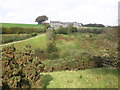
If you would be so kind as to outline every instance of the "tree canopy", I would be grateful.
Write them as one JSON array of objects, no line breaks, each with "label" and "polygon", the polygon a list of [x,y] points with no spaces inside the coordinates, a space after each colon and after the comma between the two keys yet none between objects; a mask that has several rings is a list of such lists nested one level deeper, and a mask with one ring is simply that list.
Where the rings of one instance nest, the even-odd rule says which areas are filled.
[{"label": "tree canopy", "polygon": [[36,22],[38,22],[38,24],[43,24],[41,23],[45,21],[48,20],[48,17],[44,15],[40,16],[38,16],[35,21]]}]

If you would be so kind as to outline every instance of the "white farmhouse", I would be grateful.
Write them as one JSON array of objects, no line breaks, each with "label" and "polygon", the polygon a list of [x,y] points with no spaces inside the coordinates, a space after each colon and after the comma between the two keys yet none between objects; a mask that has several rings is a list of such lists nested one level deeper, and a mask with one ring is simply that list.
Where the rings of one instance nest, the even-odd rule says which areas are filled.
[{"label": "white farmhouse", "polygon": [[54,21],[50,21],[50,26],[53,28],[65,27],[63,28],[70,26],[68,25],[72,25],[74,27],[78,28],[82,26],[82,24],[77,22],[66,22]]}]

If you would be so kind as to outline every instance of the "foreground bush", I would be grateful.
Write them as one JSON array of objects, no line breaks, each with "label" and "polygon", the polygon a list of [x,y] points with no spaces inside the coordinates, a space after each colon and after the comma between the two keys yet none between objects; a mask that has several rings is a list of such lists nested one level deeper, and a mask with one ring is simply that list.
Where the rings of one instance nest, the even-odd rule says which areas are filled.
[{"label": "foreground bush", "polygon": [[24,52],[17,51],[15,47],[13,46],[15,45],[11,45],[11,46],[4,47],[2,51],[2,79],[3,89],[14,88],[31,88],[33,86],[38,84],[37,81],[40,80],[40,72],[42,71],[43,67],[42,63],[36,58],[34,52],[32,50],[30,45],[26,45],[23,51]]}]

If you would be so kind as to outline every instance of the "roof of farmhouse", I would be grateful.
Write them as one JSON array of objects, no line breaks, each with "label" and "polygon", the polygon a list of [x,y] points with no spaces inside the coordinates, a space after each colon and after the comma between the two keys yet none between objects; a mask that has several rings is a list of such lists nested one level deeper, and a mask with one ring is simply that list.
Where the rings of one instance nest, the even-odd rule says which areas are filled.
[{"label": "roof of farmhouse", "polygon": [[76,22],[66,22],[54,21],[50,21],[50,23],[58,23],[65,24],[69,24],[78,23]]},{"label": "roof of farmhouse", "polygon": [[62,23],[59,21],[50,21],[50,23]]}]

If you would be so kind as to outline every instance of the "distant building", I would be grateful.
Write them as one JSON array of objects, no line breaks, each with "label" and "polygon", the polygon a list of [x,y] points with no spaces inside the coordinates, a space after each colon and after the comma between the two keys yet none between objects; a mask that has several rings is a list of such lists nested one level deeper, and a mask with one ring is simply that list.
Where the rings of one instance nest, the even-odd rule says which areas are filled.
[{"label": "distant building", "polygon": [[72,25],[74,27],[78,28],[82,26],[82,24],[77,22],[66,22],[54,21],[50,21],[50,27],[56,28],[63,27],[65,27],[63,28],[70,26],[68,25]]},{"label": "distant building", "polygon": [[82,26],[82,23],[74,22],[73,23],[73,27],[74,27],[78,28]]}]

